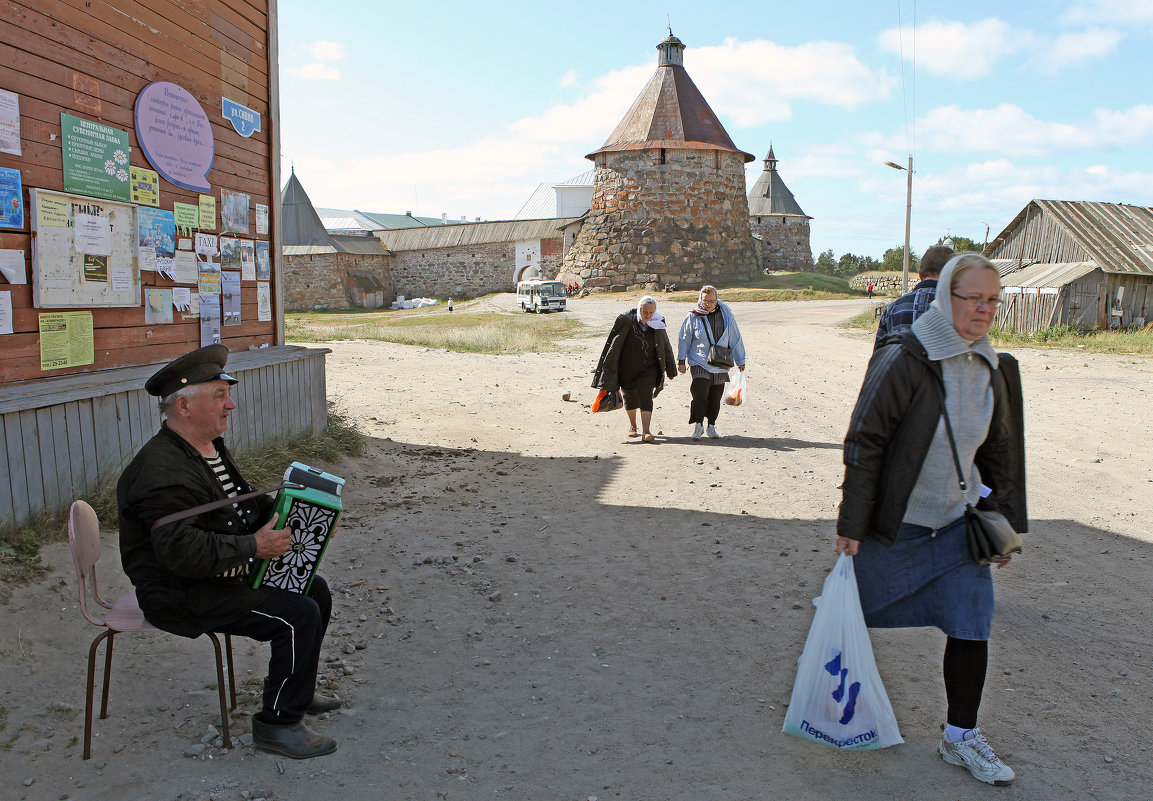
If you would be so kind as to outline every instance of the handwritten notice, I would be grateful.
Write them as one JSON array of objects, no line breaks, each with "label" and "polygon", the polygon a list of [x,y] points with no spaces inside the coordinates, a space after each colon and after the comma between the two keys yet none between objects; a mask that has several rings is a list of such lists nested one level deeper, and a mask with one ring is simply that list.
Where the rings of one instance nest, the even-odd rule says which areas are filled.
[{"label": "handwritten notice", "polygon": [[211,170],[215,152],[215,142],[209,118],[195,97],[183,87],[167,81],[157,81],[145,87],[137,97],[134,110],[135,128],[141,148],[149,162],[160,174],[172,183],[183,188],[200,192],[208,192],[211,188],[206,176]]},{"label": "handwritten notice", "polygon": [[64,227],[68,226],[69,210],[69,205],[66,199],[52,197],[47,195],[41,195],[39,199],[39,227],[43,228],[50,227]]},{"label": "handwritten notice", "polygon": [[216,198],[214,196],[201,194],[198,199],[199,209],[199,228],[206,230],[215,230],[217,227],[216,219],[217,215]]},{"label": "handwritten notice", "polygon": [[176,202],[175,201],[173,211],[176,228],[181,232],[191,235],[192,230],[199,227],[199,206]]},{"label": "handwritten notice", "polygon": [[38,315],[40,342],[41,370],[60,369],[94,363],[93,316],[91,310],[81,312],[43,313]]}]

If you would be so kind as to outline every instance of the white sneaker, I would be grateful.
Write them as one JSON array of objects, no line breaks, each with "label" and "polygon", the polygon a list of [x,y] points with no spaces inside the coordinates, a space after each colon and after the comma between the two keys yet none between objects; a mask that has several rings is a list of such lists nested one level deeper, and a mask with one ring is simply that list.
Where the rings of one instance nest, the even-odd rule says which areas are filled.
[{"label": "white sneaker", "polygon": [[708,425],[706,430],[709,437],[712,438],[720,438],[720,436],[713,425]]},{"label": "white sneaker", "polygon": [[1015,778],[1014,771],[1003,763],[996,755],[979,728],[975,728],[966,734],[964,740],[957,742],[951,742],[943,738],[939,747],[940,753],[945,762],[967,768],[974,777],[981,781],[992,785],[1003,786],[1009,785]]},{"label": "white sneaker", "polygon": [[704,432],[704,428],[702,424],[698,423],[696,425],[692,435],[692,440],[700,440]]}]

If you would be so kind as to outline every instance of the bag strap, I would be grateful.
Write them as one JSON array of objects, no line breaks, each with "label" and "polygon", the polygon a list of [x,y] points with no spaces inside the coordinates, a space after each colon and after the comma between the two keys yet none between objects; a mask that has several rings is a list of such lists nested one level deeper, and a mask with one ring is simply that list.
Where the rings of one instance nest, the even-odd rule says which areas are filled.
[{"label": "bag strap", "polygon": [[287,482],[276,486],[199,505],[190,509],[164,516],[153,523],[150,529],[151,533],[160,527],[210,511],[247,500],[267,493],[284,489],[303,489],[304,485],[292,482]]},{"label": "bag strap", "polygon": [[945,395],[941,381],[935,377],[934,383],[942,405],[942,413],[957,475],[960,488],[963,494],[967,491],[967,483],[963,475],[947,409]]}]

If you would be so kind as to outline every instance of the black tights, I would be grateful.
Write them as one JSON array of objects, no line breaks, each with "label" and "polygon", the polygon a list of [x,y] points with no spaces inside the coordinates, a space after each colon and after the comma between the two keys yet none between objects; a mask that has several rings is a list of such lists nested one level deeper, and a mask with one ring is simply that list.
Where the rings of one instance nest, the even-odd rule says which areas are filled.
[{"label": "black tights", "polygon": [[948,637],[944,653],[943,666],[944,680],[948,704],[947,721],[950,725],[966,729],[976,728],[978,711],[980,704],[986,675],[988,659],[988,641],[968,640]]}]

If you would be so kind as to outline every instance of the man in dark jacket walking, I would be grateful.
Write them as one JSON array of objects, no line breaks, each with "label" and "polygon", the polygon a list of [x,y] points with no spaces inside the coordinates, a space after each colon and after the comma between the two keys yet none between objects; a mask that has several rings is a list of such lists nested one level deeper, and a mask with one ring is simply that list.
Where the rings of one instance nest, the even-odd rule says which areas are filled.
[{"label": "man in dark jacket walking", "polygon": [[302,722],[303,715],[335,710],[342,702],[314,694],[320,648],[331,613],[331,595],[323,578],[315,576],[307,596],[271,587],[252,588],[250,572],[254,560],[282,556],[291,545],[291,531],[274,528],[273,499],[261,495],[157,526],[164,517],[251,492],[221,439],[235,405],[229,390],[237,381],[223,370],[229,354],[224,345],[210,345],[180,357],[153,375],[145,385],[146,392],[159,398],[164,421],[159,432],[145,444],[120,477],[117,488],[122,564],[133,584],[144,616],[160,629],[192,638],[208,631],[246,636],[272,644],[262,709],[253,719],[253,742],[260,750],[300,759],[330,754],[338,748],[335,739],[314,732]]},{"label": "man in dark jacket walking", "polygon": [[901,296],[889,305],[882,316],[878,328],[874,345],[875,351],[886,337],[909,329],[915,320],[929,308],[935,298],[938,278],[943,267],[954,256],[954,251],[948,247],[939,245],[928,248],[920,261],[919,274],[920,281],[911,291]]}]

